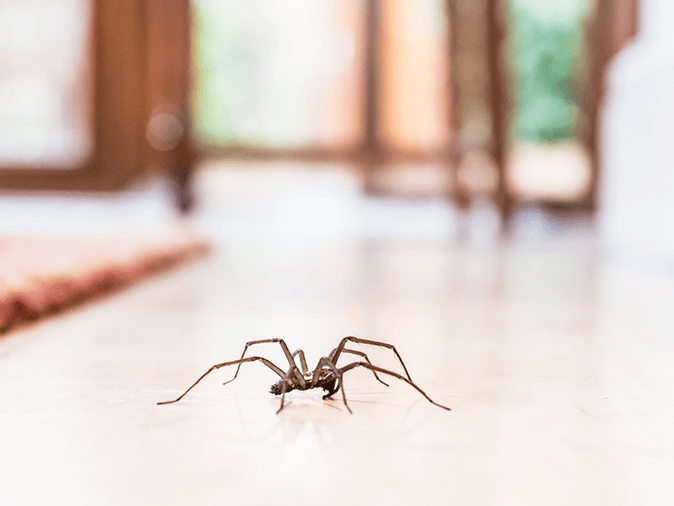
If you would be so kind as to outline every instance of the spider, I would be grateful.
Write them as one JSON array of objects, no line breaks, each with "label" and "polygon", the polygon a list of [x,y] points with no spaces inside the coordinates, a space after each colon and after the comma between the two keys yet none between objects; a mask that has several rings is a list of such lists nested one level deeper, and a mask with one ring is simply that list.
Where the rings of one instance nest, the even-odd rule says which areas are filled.
[{"label": "spider", "polygon": [[[351,412],[345,394],[343,384],[343,377],[344,373],[358,367],[363,367],[372,371],[377,381],[388,386],[377,373],[387,374],[408,383],[433,404],[446,410],[451,409],[434,401],[418,386],[413,382],[401,357],[394,346],[387,343],[349,336],[342,339],[337,347],[326,357],[320,358],[316,367],[313,371],[309,371],[303,350],[299,349],[292,353],[283,339],[275,338],[250,341],[246,343],[240,359],[216,364],[211,367],[190,386],[187,390],[174,400],[158,402],[158,406],[178,402],[212,371],[228,366],[237,365],[234,376],[223,384],[228,384],[236,379],[242,364],[257,361],[261,362],[282,378],[271,386],[270,393],[281,397],[281,404],[276,413],[280,413],[284,406],[285,394],[293,390],[308,390],[316,388],[321,388],[327,392],[322,399],[329,399],[341,389],[343,402],[350,414]],[[395,372],[373,365],[365,353],[345,347],[349,342],[382,347],[391,349],[401,363],[405,376]],[[289,364],[287,373],[266,358],[258,356],[245,356],[249,347],[264,343],[278,343],[282,350]],[[349,354],[361,357],[362,361],[352,362],[340,368],[336,365],[341,354]],[[299,359],[300,367],[295,361],[296,355]]]}]

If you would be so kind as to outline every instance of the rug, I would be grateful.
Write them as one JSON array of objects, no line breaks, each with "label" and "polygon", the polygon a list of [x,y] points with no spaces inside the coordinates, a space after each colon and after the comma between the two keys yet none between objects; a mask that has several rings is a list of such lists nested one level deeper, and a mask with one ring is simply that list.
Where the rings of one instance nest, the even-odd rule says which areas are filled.
[{"label": "rug", "polygon": [[0,333],[24,321],[33,320],[91,298],[131,284],[145,277],[207,253],[210,249],[207,242],[182,231],[140,236],[121,236],[98,238],[0,238]]}]

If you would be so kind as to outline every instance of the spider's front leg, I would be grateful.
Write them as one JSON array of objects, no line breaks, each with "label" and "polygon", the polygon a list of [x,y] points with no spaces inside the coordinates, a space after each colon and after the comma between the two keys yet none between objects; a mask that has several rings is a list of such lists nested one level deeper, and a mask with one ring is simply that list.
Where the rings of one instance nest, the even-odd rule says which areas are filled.
[{"label": "spider's front leg", "polygon": [[302,373],[306,374],[308,372],[308,368],[306,360],[305,355],[302,349],[298,349],[292,353],[292,357],[299,356],[300,364],[302,371]]},{"label": "spider's front leg", "polygon": [[182,394],[175,400],[158,402],[157,405],[162,405],[174,403],[179,401],[203,379],[214,370],[232,365],[237,365],[240,367],[241,364],[249,362],[260,361],[282,378],[286,378],[286,373],[270,361],[265,358],[257,356],[245,358],[237,360],[216,364],[210,368],[204,373]]},{"label": "spider's front leg", "polygon": [[[291,354],[287,345],[283,339],[279,338],[271,338],[267,339],[257,340],[246,342],[241,358],[242,360],[244,358],[248,348],[254,345],[268,343],[278,343],[282,350],[289,364],[289,371],[293,369],[296,380],[299,384],[303,386],[305,385],[305,381],[295,362],[293,357],[301,350],[296,351],[294,354]],[[235,380],[239,373],[240,365],[236,369],[234,376],[229,380],[222,384],[224,385],[230,383]],[[304,367],[306,368],[303,352],[299,359],[303,362]]]},{"label": "spider's front leg", "polygon": [[[286,392],[294,389],[296,387],[293,383],[293,374],[294,372],[293,367],[296,371],[297,367],[295,366],[291,366],[287,373],[279,383],[281,384],[281,403],[279,408],[276,412],[278,415],[284,407],[284,401]],[[272,386],[272,394],[273,392],[273,387],[277,385]]]}]

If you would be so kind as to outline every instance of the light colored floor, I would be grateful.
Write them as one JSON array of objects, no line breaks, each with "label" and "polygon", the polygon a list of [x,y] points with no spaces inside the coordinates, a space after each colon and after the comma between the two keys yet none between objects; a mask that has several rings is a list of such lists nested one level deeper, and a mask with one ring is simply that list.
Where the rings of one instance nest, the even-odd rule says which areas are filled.
[{"label": "light colored floor", "polygon": [[[503,242],[494,235],[493,214],[487,207],[462,218],[443,202],[395,203],[362,198],[354,175],[339,168],[207,171],[200,179],[204,200],[190,226],[217,239],[213,256],[149,280],[122,292],[0,337],[0,503],[85,505],[284,504],[669,505],[674,497],[674,319],[674,279],[643,266],[606,260],[585,223],[560,223],[534,212],[519,215],[512,238]],[[286,409],[276,416],[278,400],[266,392],[275,376],[261,365],[248,365],[232,385],[221,386],[233,371],[216,371],[178,404],[158,407],[155,402],[175,397],[213,363],[239,357],[245,340],[283,336],[291,348],[302,347],[313,364],[348,334],[396,344],[416,382],[436,400],[452,407],[451,413],[431,405],[405,384],[392,380],[387,389],[365,371],[349,372],[345,384],[353,415],[339,401],[323,402],[318,391],[292,395]],[[369,358],[386,367],[398,367],[389,352],[373,350]],[[257,350],[282,365],[278,351],[271,344]]]}]

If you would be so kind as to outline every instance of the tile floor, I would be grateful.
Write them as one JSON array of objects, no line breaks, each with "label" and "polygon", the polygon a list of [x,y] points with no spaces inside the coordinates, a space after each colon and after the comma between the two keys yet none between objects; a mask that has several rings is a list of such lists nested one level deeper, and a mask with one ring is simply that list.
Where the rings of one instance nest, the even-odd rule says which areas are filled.
[{"label": "tile floor", "polygon": [[[0,503],[85,505],[284,504],[669,505],[674,497],[674,315],[674,278],[648,267],[607,259],[586,221],[560,223],[537,211],[519,214],[510,239],[499,238],[493,211],[486,207],[460,217],[445,202],[394,202],[362,198],[354,174],[339,167],[274,166],[204,170],[198,180],[203,201],[187,225],[215,239],[212,256],[148,280],[125,291],[0,336]],[[361,369],[349,373],[344,383],[353,415],[338,401],[322,401],[318,392],[291,393],[287,407],[277,416],[278,400],[266,392],[275,374],[255,363],[244,368],[235,383],[222,387],[233,371],[215,371],[177,405],[157,406],[155,402],[174,398],[213,363],[239,357],[245,340],[282,336],[292,348],[303,347],[311,364],[350,334],[395,343],[416,382],[437,401],[453,407],[450,413],[431,405],[405,384],[391,379],[388,389]],[[157,223],[175,219],[159,196],[149,193],[115,205],[115,218],[101,211],[113,228],[143,209],[152,209]],[[376,364],[397,368],[390,352],[364,349]],[[66,216],[74,202],[55,200],[49,210]],[[281,365],[283,356],[268,344],[257,351]],[[91,225],[73,220],[72,226],[81,232]]]}]

